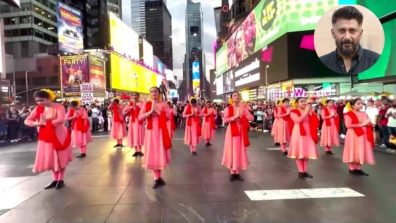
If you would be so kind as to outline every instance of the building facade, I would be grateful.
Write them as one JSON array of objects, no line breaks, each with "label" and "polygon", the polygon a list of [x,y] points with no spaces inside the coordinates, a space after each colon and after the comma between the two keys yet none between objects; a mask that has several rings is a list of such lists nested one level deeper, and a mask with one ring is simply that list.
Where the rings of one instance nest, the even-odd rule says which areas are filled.
[{"label": "building facade", "polygon": [[172,17],[163,0],[156,0],[154,1],[149,1],[145,3],[145,10],[146,32],[146,37],[147,41],[151,43],[153,48],[154,55],[159,56],[160,60],[164,62],[168,69],[173,69],[173,61],[172,38]]},{"label": "building facade", "polygon": [[[193,79],[192,75],[193,71],[192,63],[199,62],[199,76],[201,85],[200,87],[202,90],[202,84],[206,82],[205,72],[204,74],[205,68],[204,58],[202,50],[202,34],[203,26],[202,28],[203,20],[202,22],[203,17],[200,3],[195,3],[191,0],[187,0],[186,13],[186,53],[184,65],[185,73],[184,71],[185,76],[183,77],[186,82],[187,94],[192,95],[197,94],[193,88]],[[201,95],[200,91],[198,94]]]},{"label": "building facade", "polygon": [[135,31],[139,34],[146,38],[146,30],[145,9],[145,2],[150,1],[148,0],[122,0],[121,4],[122,6],[122,20]]},{"label": "building facade", "polygon": [[32,57],[38,53],[47,53],[49,47],[57,43],[56,2],[55,0],[43,0],[39,1],[33,0],[28,1],[21,2],[21,8],[17,8],[10,6],[3,2],[0,2],[0,15],[4,20],[5,52],[11,55],[15,58],[21,58]]}]

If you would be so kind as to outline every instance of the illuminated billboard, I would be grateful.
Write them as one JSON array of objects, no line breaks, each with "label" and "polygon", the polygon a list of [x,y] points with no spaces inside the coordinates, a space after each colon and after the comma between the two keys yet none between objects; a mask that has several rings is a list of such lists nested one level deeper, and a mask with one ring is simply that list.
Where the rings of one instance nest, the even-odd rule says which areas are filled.
[{"label": "illuminated billboard", "polygon": [[111,62],[111,86],[113,89],[143,93],[149,93],[149,89],[153,86],[157,86],[157,74],[151,70],[132,61],[127,58],[121,56],[111,52],[110,58]]},{"label": "illuminated billboard", "polygon": [[135,60],[139,60],[139,37],[137,33],[114,14],[109,11],[110,34],[110,45],[113,50],[118,53],[128,58]]},{"label": "illuminated billboard", "polygon": [[144,39],[143,40],[143,60],[146,65],[152,68],[154,67],[154,60],[153,51],[153,47],[149,42]]},{"label": "illuminated billboard", "polygon": [[[311,30],[315,28],[317,22],[326,10],[338,5],[338,1],[332,0],[315,1],[299,0],[288,1],[280,0],[261,0],[258,4],[236,30],[228,39],[223,46],[226,50],[226,56],[224,56],[224,49],[221,48],[216,54],[216,68],[221,68],[218,70],[223,71],[234,67],[249,56],[256,52],[283,35],[288,32]],[[226,63],[226,67],[224,70],[224,63]]]},{"label": "illuminated billboard", "polygon": [[84,47],[83,44],[83,34],[82,19],[82,15],[80,11],[62,3],[58,1],[57,12],[57,17],[58,37],[59,50],[65,52],[74,54],[78,54],[82,52]]},{"label": "illuminated billboard", "polygon": [[104,96],[105,94],[106,89],[105,68],[105,61],[99,58],[93,56],[89,56],[89,81],[91,85],[92,83],[93,88],[93,92],[94,94],[98,94]]},{"label": "illuminated billboard", "polygon": [[62,90],[65,96],[75,96],[80,95],[81,88],[81,84],[89,82],[89,71],[88,54],[83,55],[69,56],[64,56],[60,57],[60,71]]},{"label": "illuminated billboard", "polygon": [[199,61],[195,61],[193,62],[192,63],[192,78],[193,90],[194,94],[196,97],[200,96],[200,66]]}]

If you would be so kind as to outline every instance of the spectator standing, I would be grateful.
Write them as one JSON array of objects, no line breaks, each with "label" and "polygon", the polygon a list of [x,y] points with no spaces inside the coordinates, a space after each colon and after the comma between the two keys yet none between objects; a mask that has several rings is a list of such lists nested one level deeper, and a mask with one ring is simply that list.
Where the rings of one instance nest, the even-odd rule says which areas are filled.
[{"label": "spectator standing", "polygon": [[[393,137],[396,136],[396,101],[393,101],[392,107],[387,110],[386,116],[388,119],[387,128],[388,126],[389,134],[393,136]],[[387,140],[387,142],[389,146],[389,142]],[[390,146],[387,147],[390,148]],[[390,150],[389,148],[388,150]]]},{"label": "spectator standing", "polygon": [[388,116],[387,118],[386,114],[389,108],[388,98],[383,98],[382,101],[382,107],[380,108],[378,116],[379,116],[379,122],[378,124],[381,137],[381,143],[382,141],[381,147],[384,148],[388,147],[389,145],[388,141],[389,139],[388,120]]},{"label": "spectator standing", "polygon": [[[370,99],[369,101],[368,99],[366,113],[370,119],[371,122],[373,126],[376,126],[377,122],[377,118],[379,113],[379,109],[378,108],[374,106],[374,100]],[[376,133],[377,132],[373,131],[374,137],[374,141],[376,138]]]},{"label": "spectator standing", "polygon": [[6,116],[8,129],[7,130],[7,137],[12,143],[18,141],[19,128],[19,124],[20,118],[19,114],[15,106],[16,105],[11,105],[10,109],[7,111]]},{"label": "spectator standing", "polygon": [[96,105],[94,105],[91,111],[92,112],[91,116],[92,120],[92,132],[96,132],[98,131],[99,119],[100,111]]}]

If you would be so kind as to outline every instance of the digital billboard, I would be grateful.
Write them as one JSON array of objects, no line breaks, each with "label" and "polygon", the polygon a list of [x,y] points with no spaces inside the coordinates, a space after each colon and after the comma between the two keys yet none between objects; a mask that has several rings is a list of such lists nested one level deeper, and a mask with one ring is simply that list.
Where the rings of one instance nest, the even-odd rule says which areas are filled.
[{"label": "digital billboard", "polygon": [[228,68],[227,63],[227,49],[226,44],[223,44],[223,45],[218,51],[216,54],[216,71],[219,75],[220,74],[224,73],[227,69]]},{"label": "digital billboard", "polygon": [[118,90],[131,91],[142,93],[149,93],[149,89],[153,86],[157,86],[157,74],[151,70],[132,61],[127,58],[121,56],[111,52],[110,58],[111,74],[111,87]]},{"label": "digital billboard", "polygon": [[154,62],[153,47],[149,42],[144,39],[143,40],[143,60],[146,65],[152,68],[154,67]]},{"label": "digital billboard", "polygon": [[[395,76],[396,74],[396,18],[383,24],[383,26],[385,37],[385,43],[383,51],[380,57],[374,66],[358,75],[358,80],[365,80]],[[350,4],[358,4],[366,7],[369,9],[379,18],[392,12],[396,10],[396,4],[389,4],[389,0],[368,1],[366,0],[351,0]]]},{"label": "digital billboard", "polygon": [[83,55],[69,56],[60,56],[60,71],[62,90],[65,96],[75,96],[80,95],[80,86],[81,84],[89,82],[89,71],[88,54]]},{"label": "digital billboard", "polygon": [[286,33],[291,32],[309,30],[313,30],[317,22],[326,10],[338,5],[338,1],[334,0],[313,1],[301,0],[286,1],[282,0],[261,0],[258,4],[236,30],[227,40],[224,44],[227,52],[224,58],[224,52],[219,50],[216,54],[216,61],[221,69],[225,59],[227,68],[219,70],[226,70],[238,65],[238,63],[245,59],[250,55],[265,47],[270,43]]},{"label": "digital billboard", "polygon": [[192,62],[192,77],[193,91],[195,96],[200,96],[200,66],[199,61],[196,61]]},{"label": "digital billboard", "polygon": [[262,73],[260,69],[261,65],[260,57],[261,55],[260,53],[256,53],[248,58],[242,62],[240,64],[237,68],[234,69],[235,86],[236,90],[239,90],[244,88],[257,86],[260,81],[264,79]]},{"label": "digital billboard", "polygon": [[82,52],[84,47],[83,44],[83,34],[82,19],[82,15],[80,11],[62,3],[58,1],[57,12],[57,16],[58,38],[59,50],[65,52],[74,54],[78,54]]},{"label": "digital billboard", "polygon": [[96,94],[105,95],[106,87],[105,70],[105,61],[99,58],[93,56],[89,56],[89,81],[91,85],[92,83],[93,89],[93,93]]},{"label": "digital billboard", "polygon": [[110,45],[113,50],[122,55],[128,58],[135,60],[139,60],[139,37],[137,33],[114,14],[110,12],[109,13],[110,35]]}]

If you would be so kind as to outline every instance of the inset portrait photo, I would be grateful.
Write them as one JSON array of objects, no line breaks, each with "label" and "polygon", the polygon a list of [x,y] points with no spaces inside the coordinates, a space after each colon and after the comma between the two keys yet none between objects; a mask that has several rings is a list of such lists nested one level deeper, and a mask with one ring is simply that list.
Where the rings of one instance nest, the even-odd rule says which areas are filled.
[{"label": "inset portrait photo", "polygon": [[319,58],[327,67],[335,72],[342,74],[354,75],[362,72],[373,66],[379,58],[382,52],[384,45],[384,33],[382,25],[376,16],[368,9],[359,5],[342,5],[329,10],[324,15],[319,21],[315,30],[314,37],[315,49]]}]

